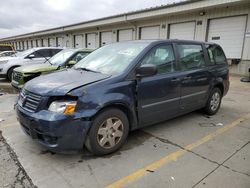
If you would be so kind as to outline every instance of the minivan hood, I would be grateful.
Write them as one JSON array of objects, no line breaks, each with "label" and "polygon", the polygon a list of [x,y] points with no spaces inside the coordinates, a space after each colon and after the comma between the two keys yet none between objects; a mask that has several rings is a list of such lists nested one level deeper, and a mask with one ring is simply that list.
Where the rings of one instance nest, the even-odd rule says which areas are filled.
[{"label": "minivan hood", "polygon": [[44,72],[56,70],[58,67],[59,66],[52,65],[48,63],[43,63],[41,64],[34,64],[21,66],[15,69],[15,71],[23,73],[33,73]]},{"label": "minivan hood", "polygon": [[43,75],[33,79],[25,84],[24,89],[34,93],[39,94],[43,96],[60,96],[65,95],[70,91],[79,87],[87,85],[107,78],[111,76],[107,75],[88,71],[77,70],[73,69],[67,69],[65,70],[59,71],[45,75]]}]

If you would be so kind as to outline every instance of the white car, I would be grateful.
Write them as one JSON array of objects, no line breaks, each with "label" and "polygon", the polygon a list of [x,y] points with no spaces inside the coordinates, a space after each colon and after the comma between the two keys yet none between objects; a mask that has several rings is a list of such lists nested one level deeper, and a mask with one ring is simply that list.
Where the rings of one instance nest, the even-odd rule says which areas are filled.
[{"label": "white car", "polygon": [[25,51],[16,53],[15,56],[4,57],[0,58],[0,78],[7,78],[10,82],[12,78],[12,73],[15,68],[24,65],[33,64],[37,63],[41,63],[46,62],[49,58],[53,56],[57,53],[61,51],[64,48],[50,47],[38,47],[40,48],[35,48],[29,49]]}]

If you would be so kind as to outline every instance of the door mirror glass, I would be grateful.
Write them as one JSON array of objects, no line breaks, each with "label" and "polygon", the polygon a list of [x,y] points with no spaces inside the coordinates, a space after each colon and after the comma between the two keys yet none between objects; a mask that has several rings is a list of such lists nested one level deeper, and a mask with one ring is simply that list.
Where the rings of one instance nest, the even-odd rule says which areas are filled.
[{"label": "door mirror glass", "polygon": [[136,76],[139,77],[153,76],[153,75],[157,74],[157,69],[156,65],[150,64],[146,64],[142,65],[138,68],[136,70]]},{"label": "door mirror glass", "polygon": [[33,54],[31,54],[27,57],[30,59],[34,58],[36,56]]},{"label": "door mirror glass", "polygon": [[73,60],[72,60],[68,62],[68,66],[72,66],[76,64],[77,62]]}]

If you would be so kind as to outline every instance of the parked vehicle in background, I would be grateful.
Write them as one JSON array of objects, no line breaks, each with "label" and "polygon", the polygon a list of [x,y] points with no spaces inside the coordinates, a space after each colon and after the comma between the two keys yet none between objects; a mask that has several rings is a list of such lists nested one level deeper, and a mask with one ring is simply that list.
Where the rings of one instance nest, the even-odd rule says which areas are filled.
[{"label": "parked vehicle in background", "polygon": [[4,52],[0,52],[0,59],[2,57],[15,56],[16,52],[14,51],[2,51]]},{"label": "parked vehicle in background", "polygon": [[62,50],[62,48],[52,47],[41,47],[39,48],[35,48],[29,49],[25,51],[16,53],[16,56],[14,57],[10,56],[8,57],[4,57],[0,58],[0,78],[7,78],[11,82],[13,70],[17,67],[24,65],[38,63],[42,63],[46,61],[51,57]]},{"label": "parked vehicle in background", "polygon": [[200,109],[210,115],[216,114],[220,107],[222,97],[227,94],[229,87],[229,72],[226,58],[221,47],[217,44],[182,40],[159,40],[155,41],[141,40],[109,44],[98,49],[76,64],[73,68],[38,77],[28,82],[21,91],[16,107],[18,119],[24,132],[52,151],[63,152],[82,149],[84,145],[95,155],[104,155],[115,151],[123,145],[130,131],[163,121]]},{"label": "parked vehicle in background", "polygon": [[47,73],[66,68],[70,68],[71,67],[79,61],[81,60],[93,51],[94,50],[84,49],[66,49],[61,51],[55,55],[45,63],[40,64],[26,65],[19,67],[15,68],[12,75],[12,81],[11,83],[13,87],[17,89],[21,89],[26,82],[42,74],[47,74]]},{"label": "parked vehicle in background", "polygon": [[13,45],[9,44],[0,44],[0,52],[7,51],[15,51],[15,47],[14,49]]}]

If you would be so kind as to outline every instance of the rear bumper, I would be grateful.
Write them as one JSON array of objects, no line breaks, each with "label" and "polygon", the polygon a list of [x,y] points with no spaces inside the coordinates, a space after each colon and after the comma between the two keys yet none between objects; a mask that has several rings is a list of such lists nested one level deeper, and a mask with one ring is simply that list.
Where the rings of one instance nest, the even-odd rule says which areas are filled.
[{"label": "rear bumper", "polygon": [[86,121],[79,119],[74,119],[73,117],[64,115],[62,114],[58,114],[44,110],[36,113],[32,113],[28,112],[23,109],[18,105],[16,105],[16,109],[17,117],[22,129],[26,134],[51,151],[62,153],[69,153],[74,152],[78,150],[82,150],[85,142],[85,139],[91,123],[90,121]]}]

